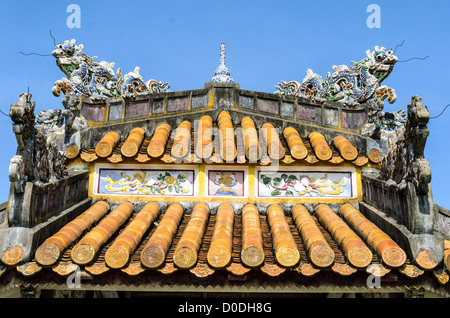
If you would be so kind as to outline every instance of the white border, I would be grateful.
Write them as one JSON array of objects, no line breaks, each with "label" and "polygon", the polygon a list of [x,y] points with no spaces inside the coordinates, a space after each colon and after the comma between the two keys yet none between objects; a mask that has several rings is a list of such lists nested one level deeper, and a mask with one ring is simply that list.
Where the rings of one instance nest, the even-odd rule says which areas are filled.
[{"label": "white border", "polygon": [[171,165],[167,164],[163,165],[158,164],[154,165],[150,164],[116,164],[100,163],[94,165],[94,173],[92,189],[92,195],[111,196],[126,196],[130,194],[119,194],[121,193],[108,194],[98,193],[99,179],[100,174],[99,171],[101,169],[131,169],[136,171],[149,169],[150,170],[161,170],[159,171],[176,170],[182,171],[189,170],[194,171],[193,190],[193,195],[179,195],[175,196],[165,195],[151,195],[133,194],[133,197],[160,197],[164,198],[167,197],[171,198],[182,197],[180,198],[199,197],[199,171],[198,166],[190,165]]}]

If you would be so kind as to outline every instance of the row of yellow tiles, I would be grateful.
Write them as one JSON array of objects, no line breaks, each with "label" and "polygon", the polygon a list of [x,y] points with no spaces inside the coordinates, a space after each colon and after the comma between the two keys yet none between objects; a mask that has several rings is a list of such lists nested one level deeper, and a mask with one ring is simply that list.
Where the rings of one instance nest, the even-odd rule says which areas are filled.
[{"label": "row of yellow tiles", "polygon": [[[255,161],[261,158],[263,146],[270,158],[275,159],[280,159],[284,157],[286,152],[276,128],[271,124],[265,122],[260,129],[261,133],[259,137],[255,124],[250,117],[243,117],[240,124],[243,137],[245,154],[248,159]],[[220,141],[218,152],[222,159],[229,162],[236,159],[237,152],[233,125],[231,117],[225,110],[219,114],[217,125],[219,132],[218,137]],[[210,158],[214,150],[213,139],[214,135],[212,118],[207,115],[200,118],[197,129],[197,135],[194,141],[195,155],[200,158]],[[177,127],[175,133],[171,151],[172,158],[184,158],[191,150],[191,136],[192,124],[188,121],[183,121]],[[172,127],[166,123],[161,123],[156,129],[147,147],[147,155],[153,158],[158,158],[163,155]],[[282,131],[291,156],[295,159],[305,159],[308,153],[305,145],[297,130],[292,127],[287,127]],[[136,126],[129,134],[120,149],[122,155],[126,157],[133,157],[138,153],[139,149],[145,138],[145,129]],[[332,151],[324,136],[317,132],[312,132],[307,137],[316,156],[319,160],[330,160],[332,156]],[[121,135],[113,130],[104,135],[96,145],[95,152],[100,157],[105,158],[111,155],[121,139]],[[346,137],[338,136],[333,139],[332,143],[338,150],[342,158],[351,161],[357,159],[358,151]]]},{"label": "row of yellow tiles", "polygon": [[[154,202],[147,203],[130,221],[133,211],[133,205],[125,201],[108,213],[110,206],[105,201],[99,201],[46,240],[37,250],[35,254],[37,262],[45,267],[55,264],[67,247],[76,241],[71,252],[72,261],[83,266],[92,262],[103,245],[127,222],[127,226],[114,240],[105,255],[106,264],[113,268],[121,268],[126,265],[147,231],[161,213],[159,205]],[[377,227],[350,204],[341,205],[338,216],[328,205],[320,204],[314,210],[319,222],[330,234],[336,243],[340,246],[349,262],[354,266],[362,268],[368,266],[372,260],[372,251],[378,253],[385,264],[391,267],[400,267],[406,262],[406,254],[389,236]],[[169,206],[143,250],[141,254],[141,263],[148,268],[158,268],[164,261],[185,211],[181,204],[174,203]],[[302,204],[297,204],[292,210],[292,218],[296,225],[310,259],[317,267],[329,267],[334,261],[334,254],[311,215]],[[210,209],[206,203],[197,203],[193,208],[190,219],[175,250],[173,260],[179,268],[191,268],[196,262],[200,245],[208,220]],[[274,254],[278,263],[285,267],[295,266],[299,261],[299,252],[290,232],[282,206],[273,204],[266,211],[273,244]],[[230,204],[221,204],[216,215],[216,226],[211,243],[208,262],[212,267],[219,268],[226,266],[231,258],[232,229],[234,210]],[[249,204],[242,209],[242,239],[241,260],[247,267],[258,267],[264,260],[264,253],[262,249],[262,235],[256,206]]]}]

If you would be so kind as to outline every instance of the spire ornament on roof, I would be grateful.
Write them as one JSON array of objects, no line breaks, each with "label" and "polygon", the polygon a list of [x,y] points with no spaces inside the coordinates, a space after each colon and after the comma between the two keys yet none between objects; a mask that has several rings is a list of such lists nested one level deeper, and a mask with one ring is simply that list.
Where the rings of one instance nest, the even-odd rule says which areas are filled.
[{"label": "spire ornament on roof", "polygon": [[234,79],[230,76],[230,73],[228,69],[225,64],[225,44],[221,42],[220,51],[220,63],[219,67],[215,70],[215,75],[211,80],[212,83],[235,83]]}]

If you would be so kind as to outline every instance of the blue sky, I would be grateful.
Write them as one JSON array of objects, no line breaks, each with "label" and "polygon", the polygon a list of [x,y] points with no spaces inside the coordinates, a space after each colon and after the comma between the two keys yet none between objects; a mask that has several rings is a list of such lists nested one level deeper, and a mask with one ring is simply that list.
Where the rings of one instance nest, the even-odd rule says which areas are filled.
[{"label": "blue sky", "polygon": [[[11,104],[16,102],[20,93],[30,90],[36,103],[36,114],[41,110],[62,108],[61,99],[53,96],[51,90],[54,82],[63,77],[52,56],[24,56],[17,52],[48,54],[54,49],[53,41],[49,34],[50,28],[58,43],[73,38],[84,45],[84,52],[91,56],[98,56],[98,61],[114,62],[126,73],[139,66],[144,80],[170,81],[171,91],[198,89],[211,79],[218,64],[220,42],[226,43],[227,49],[226,63],[234,79],[245,89],[272,93],[280,80],[302,80],[308,67],[324,77],[332,65],[349,64],[351,60],[358,61],[365,57],[365,51],[377,45],[393,48],[404,41],[403,46],[397,48],[396,54],[400,60],[429,57],[423,61],[417,59],[397,64],[393,72],[384,83],[396,90],[398,100],[392,105],[386,103],[385,111],[405,110],[413,95],[421,96],[431,115],[436,117],[450,101],[449,90],[450,27],[447,21],[450,14],[450,2],[446,1],[305,1],[214,1],[74,1],[3,1],[0,5],[0,88],[0,110],[8,114]],[[427,142],[425,154],[431,165],[434,202],[450,209],[450,198],[447,187],[449,166],[450,108],[441,117],[429,121],[430,135]],[[9,118],[0,114],[1,149],[0,164],[0,203],[7,200],[9,190],[8,169],[10,159],[16,152],[16,143]],[[381,11],[381,28],[368,28],[366,21],[370,14],[366,10],[370,3],[378,4]],[[70,14],[66,10],[70,4],[78,4],[81,10],[81,28],[68,28],[66,21]]]}]

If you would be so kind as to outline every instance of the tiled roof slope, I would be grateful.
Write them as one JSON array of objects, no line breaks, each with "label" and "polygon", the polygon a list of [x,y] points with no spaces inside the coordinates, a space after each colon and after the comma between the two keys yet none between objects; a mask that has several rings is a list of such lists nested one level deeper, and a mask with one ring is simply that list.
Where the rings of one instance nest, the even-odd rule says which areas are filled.
[{"label": "tiled roof slope", "polygon": [[[31,277],[37,273],[51,273],[64,277],[80,269],[93,279],[92,283],[101,283],[105,273],[119,272],[128,277],[152,275],[177,275],[176,273],[190,273],[196,277],[212,277],[216,273],[227,272],[237,277],[244,277],[248,272],[274,277],[286,272],[294,272],[305,277],[327,275],[331,273],[337,277],[345,277],[364,272],[382,277],[394,271],[411,278],[419,277],[426,272],[413,264],[398,244],[366,218],[351,204],[335,205],[333,209],[329,205],[321,204],[306,207],[300,204],[293,207],[274,204],[264,208],[249,204],[236,211],[233,206],[225,203],[216,208],[203,203],[197,203],[191,208],[185,208],[177,202],[165,207],[152,201],[139,209],[127,202],[117,204],[98,201],[82,214],[66,224],[56,233],[48,238],[37,250],[33,259],[21,265],[8,250],[2,257],[3,262],[9,264],[2,272],[15,268],[26,277]],[[440,284],[446,285],[449,277],[445,270],[434,269],[433,273]],[[126,285],[126,279],[120,282]],[[214,247],[219,247],[215,254]]]},{"label": "tiled roof slope", "polygon": [[[375,148],[367,150],[361,150],[343,135],[339,134],[333,138],[327,138],[318,131],[312,131],[303,136],[299,132],[295,127],[291,126],[282,129],[269,122],[264,123],[261,127],[257,127],[251,117],[243,116],[239,123],[233,122],[228,111],[221,111],[215,121],[210,115],[198,116],[198,123],[185,120],[176,125],[160,120],[155,129],[149,133],[142,128],[133,126],[129,131],[121,134],[111,128],[98,139],[91,141],[94,145],[80,150],[74,145],[68,147],[66,151],[66,157],[73,160],[79,156],[84,162],[92,162],[102,158],[112,163],[118,163],[131,158],[137,163],[144,163],[159,159],[166,163],[183,162],[199,163],[206,159],[211,163],[225,162],[230,163],[257,163],[261,165],[268,165],[274,160],[286,164],[297,162],[339,164],[343,162],[348,162],[360,167],[370,162],[377,164],[381,162],[381,152]],[[230,129],[228,138],[226,135],[226,129]]]}]

